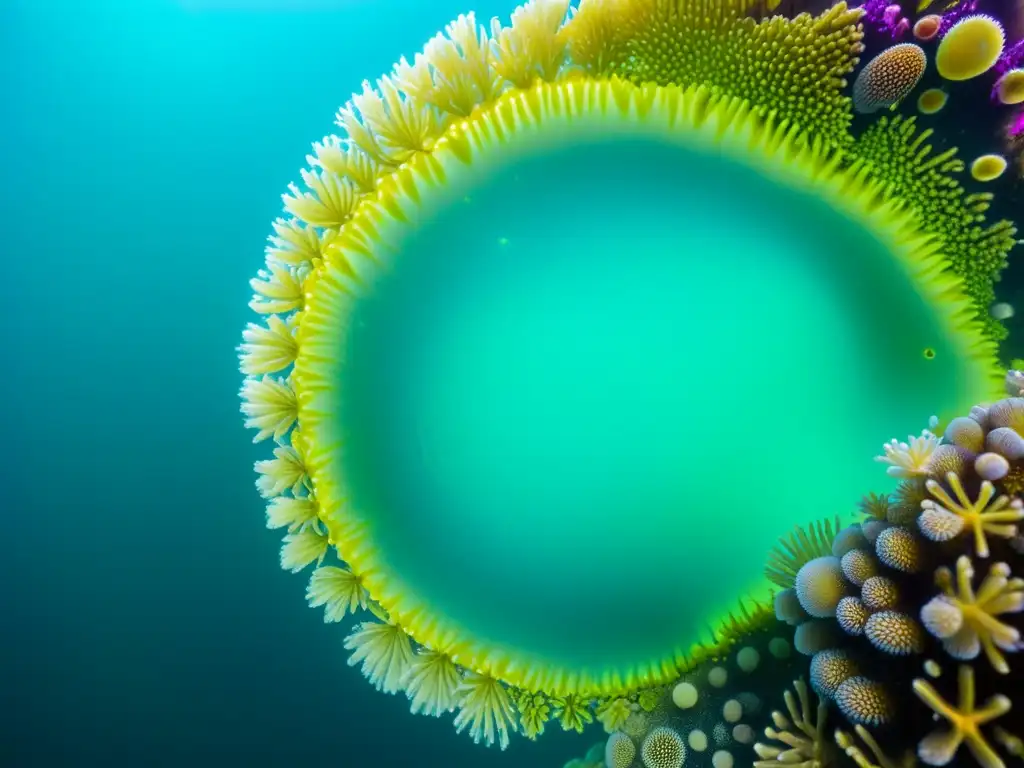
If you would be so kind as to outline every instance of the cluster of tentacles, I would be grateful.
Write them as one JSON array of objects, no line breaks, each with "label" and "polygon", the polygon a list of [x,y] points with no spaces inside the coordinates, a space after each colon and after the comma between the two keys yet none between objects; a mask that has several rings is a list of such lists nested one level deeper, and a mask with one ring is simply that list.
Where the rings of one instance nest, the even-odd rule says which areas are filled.
[{"label": "cluster of tentacles", "polygon": [[887,443],[883,459],[899,483],[894,493],[868,495],[862,505],[866,520],[836,532],[828,529],[799,534],[804,546],[782,550],[769,572],[784,588],[774,600],[778,617],[796,626],[796,648],[810,657],[809,677],[812,688],[833,711],[830,724],[839,747],[861,767],[880,766],[972,764],[995,768],[1020,755],[1024,721],[1013,700],[1024,684],[1024,668],[1013,656],[1024,647],[1024,540],[1017,526],[1024,517],[1024,398],[1019,397],[1022,374],[1012,370],[1006,379],[1009,398],[975,408],[947,425],[941,438],[928,432],[907,442]]},{"label": "cluster of tentacles", "polygon": [[[460,17],[416,55],[354,96],[338,113],[339,132],[315,144],[301,182],[284,195],[286,217],[276,221],[250,307],[262,317],[245,331],[241,354],[243,412],[258,441],[273,440],[273,457],[257,463],[257,487],[267,502],[267,526],[284,532],[281,566],[295,574],[312,567],[307,594],[310,605],[323,608],[328,623],[360,617],[344,644],[377,690],[408,695],[413,712],[435,715],[455,711],[455,725],[479,742],[507,744],[511,731],[535,738],[552,722],[577,732],[596,719],[611,733],[631,733],[635,753],[646,767],[673,765],[674,755],[704,753],[715,768],[731,766],[730,743],[751,743],[734,714],[756,710],[744,689],[716,704],[715,722],[679,722],[680,703],[665,709],[678,687],[754,640],[764,640],[763,657],[781,627],[762,605],[741,613],[685,658],[646,681],[592,687],[532,679],[527,672],[494,676],[443,643],[420,641],[377,602],[342,514],[322,504],[311,476],[321,448],[302,436],[294,374],[310,282],[338,241],[359,237],[345,228],[360,204],[379,198],[411,161],[428,155],[482,108],[538,85],[614,75],[631,82],[705,86],[713,98],[737,97],[781,123],[814,132],[813,141],[844,153],[846,164],[875,162],[893,200],[912,191],[905,204],[928,206],[940,189],[945,211],[963,209],[982,219],[976,201],[949,185],[956,166],[931,163],[915,176],[923,136],[909,123],[882,122],[859,144],[849,132],[852,106],[843,88],[861,50],[861,12],[839,4],[820,15],[753,20],[739,0],[585,0],[571,9],[568,0],[532,0],[513,14],[511,24],[480,27],[472,14]],[[964,741],[980,755],[1010,748],[1021,729],[1007,714],[1006,682],[1017,679],[1005,656],[1016,649],[1015,610],[1020,589],[1011,569],[1018,555],[1012,528],[1020,509],[1013,495],[1024,489],[1024,466],[1007,429],[1016,429],[1017,400],[973,415],[981,437],[954,421],[948,445],[932,446],[927,467],[914,465],[897,494],[872,501],[875,517],[855,530],[815,532],[805,544],[821,554],[792,571],[793,589],[778,601],[801,618],[795,642],[799,650],[815,653],[810,682],[825,700],[836,703],[852,725],[881,728],[901,715],[910,731],[928,731],[933,710],[949,722],[949,730],[922,734],[922,756],[936,763]],[[775,718],[774,733],[802,732],[782,740],[799,753],[823,726],[808,715],[809,693],[798,684],[788,715]],[[900,654],[936,662],[901,688],[908,667]],[[973,260],[952,254],[954,266],[971,285]],[[917,160],[881,165],[875,147]],[[764,761],[781,759],[779,750],[766,745],[757,749]],[[1007,224],[999,229],[1001,256],[1012,242]],[[779,667],[783,686],[798,676],[787,667]],[[853,579],[879,587],[865,596]],[[901,706],[912,690],[915,707]]]}]

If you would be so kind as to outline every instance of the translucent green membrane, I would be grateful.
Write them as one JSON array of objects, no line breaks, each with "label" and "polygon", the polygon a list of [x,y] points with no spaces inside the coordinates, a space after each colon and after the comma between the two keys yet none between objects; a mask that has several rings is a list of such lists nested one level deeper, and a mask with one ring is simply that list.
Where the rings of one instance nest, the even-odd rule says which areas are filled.
[{"label": "translucent green membrane", "polygon": [[346,442],[341,473],[351,481],[351,502],[365,519],[384,566],[431,611],[475,638],[521,657],[598,674],[660,660],[706,636],[708,625],[736,606],[737,597],[760,586],[766,551],[791,526],[850,512],[863,493],[888,486],[883,468],[872,461],[886,439],[919,432],[931,414],[958,403],[954,357],[935,318],[892,255],[861,225],[804,192],[784,187],[731,160],[658,141],[620,136],[579,144],[560,139],[509,149],[492,162],[451,168],[446,190],[408,234],[393,270],[357,308],[339,386],[346,393],[337,424]]}]

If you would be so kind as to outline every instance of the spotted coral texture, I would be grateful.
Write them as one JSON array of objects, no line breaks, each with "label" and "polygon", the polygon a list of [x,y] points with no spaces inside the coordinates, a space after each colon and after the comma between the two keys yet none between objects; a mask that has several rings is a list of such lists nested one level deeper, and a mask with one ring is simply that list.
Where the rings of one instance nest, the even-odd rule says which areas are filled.
[{"label": "spotted coral texture", "polygon": [[860,675],[848,679],[839,686],[835,694],[835,701],[845,718],[852,723],[875,727],[885,724],[893,717],[892,705],[889,696],[881,684]]},{"label": "spotted coral texture", "polygon": [[986,224],[983,218],[993,196],[988,193],[967,194],[955,176],[966,168],[957,156],[955,148],[934,154],[928,141],[934,132],[930,129],[918,132],[915,119],[883,116],[860,135],[851,150],[859,162],[869,164],[877,175],[889,183],[891,193],[911,205],[930,231],[941,237],[953,271],[964,279],[966,292],[974,304],[989,336],[997,341],[1006,337],[1006,330],[987,310],[995,301],[994,283],[1007,263],[1008,252],[1016,243],[1016,228],[1008,219]]},{"label": "spotted coral texture", "polygon": [[856,78],[853,91],[854,107],[858,113],[871,113],[898,104],[912,91],[924,73],[927,63],[927,57],[920,47],[912,43],[903,43],[888,48],[876,55],[861,71]]},{"label": "spotted coral texture", "polygon": [[611,734],[607,742],[605,752],[605,763],[608,768],[630,768],[636,754],[636,747],[631,738],[621,731]]},{"label": "spotted coral texture", "polygon": [[858,666],[851,656],[845,651],[837,649],[828,649],[817,653],[812,658],[810,668],[810,682],[812,687],[819,696],[830,698],[834,695],[840,685],[848,679],[859,674]]},{"label": "spotted coral texture", "polygon": [[582,0],[578,14],[567,26],[570,55],[590,73],[605,76],[617,74],[634,82],[687,85],[701,83],[750,101],[762,114],[775,110],[780,118],[789,120],[832,146],[847,146],[852,115],[851,101],[844,91],[863,47],[862,12],[841,2],[815,17],[805,12],[791,19],[779,15],[757,21],[746,15],[750,2],[742,0]]},{"label": "spotted coral texture", "polygon": [[873,614],[866,623],[864,633],[873,646],[890,655],[902,656],[920,652],[923,642],[923,632],[919,623],[911,617],[897,611],[887,610]]},{"label": "spotted coral texture", "polygon": [[654,729],[649,733],[642,744],[641,755],[645,768],[681,768],[685,760],[686,754],[686,749],[682,739],[678,733],[670,728],[662,726]]}]

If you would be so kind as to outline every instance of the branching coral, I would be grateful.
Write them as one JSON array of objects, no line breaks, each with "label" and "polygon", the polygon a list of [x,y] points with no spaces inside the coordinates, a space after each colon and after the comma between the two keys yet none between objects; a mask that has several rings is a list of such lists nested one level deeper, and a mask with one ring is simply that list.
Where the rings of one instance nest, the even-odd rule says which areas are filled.
[{"label": "branching coral", "polygon": [[401,627],[393,623],[363,622],[345,639],[345,648],[353,652],[348,661],[349,665],[361,664],[364,675],[376,689],[390,694],[399,691],[413,661],[413,652],[410,639]]},{"label": "branching coral", "polygon": [[517,731],[517,723],[509,694],[501,683],[489,676],[468,672],[464,677],[457,691],[458,703],[458,711],[454,723],[456,731],[460,733],[468,727],[470,736],[475,743],[491,744],[497,742],[503,749],[508,746],[510,732]]},{"label": "branching coral", "polygon": [[774,727],[765,728],[765,737],[782,745],[778,746],[759,743],[754,744],[754,751],[760,759],[753,763],[754,768],[770,768],[782,763],[800,768],[824,768],[827,764],[827,751],[829,747],[825,727],[828,712],[826,700],[819,700],[816,710],[812,711],[811,695],[804,680],[796,680],[793,685],[796,695],[787,690],[784,696],[789,717],[778,711],[772,713]]},{"label": "branching coral", "polygon": [[543,734],[547,722],[551,715],[551,702],[544,694],[525,691],[520,691],[513,695],[523,733],[528,739],[534,739]]},{"label": "branching coral", "polygon": [[921,531],[933,541],[949,541],[964,532],[970,532],[973,536],[975,550],[979,557],[989,557],[988,534],[1008,539],[1017,534],[1017,526],[1013,524],[1024,519],[1024,507],[1020,500],[1001,495],[993,500],[997,492],[991,482],[983,480],[976,499],[972,501],[964,490],[960,477],[950,472],[945,479],[955,495],[955,499],[937,481],[931,480],[926,484],[929,491],[940,503],[930,500],[922,502],[923,513],[919,521]]},{"label": "branching coral", "polygon": [[950,704],[940,696],[931,683],[923,679],[914,680],[914,691],[936,714],[947,721],[951,728],[937,730],[926,736],[919,745],[918,752],[922,760],[929,765],[943,766],[949,763],[961,745],[965,742],[981,768],[997,768],[1003,766],[1003,762],[981,732],[980,727],[1006,714],[1011,708],[1010,699],[1004,695],[994,695],[982,707],[977,708],[975,702],[976,697],[974,671],[971,666],[961,665],[958,674],[958,696],[956,705]]},{"label": "branching coral", "polygon": [[[934,447],[920,479],[930,498],[921,500],[916,518],[901,516],[902,526],[890,522],[889,507],[872,496],[868,507],[881,509],[860,527],[874,527],[874,551],[852,549],[842,574],[852,588],[871,571],[875,573],[862,581],[860,597],[846,596],[837,604],[836,621],[845,633],[815,653],[811,662],[812,681],[822,697],[833,700],[844,719],[854,727],[862,749],[845,730],[836,731],[836,742],[859,768],[905,768],[920,763],[939,766],[960,764],[959,747],[966,743],[974,764],[988,768],[1004,768],[1004,757],[1018,749],[1019,716],[1011,714],[1011,697],[1019,690],[1021,677],[1012,655],[1023,650],[1021,616],[1024,612],[1024,579],[1014,576],[1024,553],[1016,544],[1022,501],[1003,482],[1010,474],[992,471],[993,456],[1008,463],[1017,462],[1017,446],[1024,423],[1024,400],[1013,397],[971,409],[970,416],[952,419],[946,427],[942,444]],[[804,589],[837,592],[833,574],[805,572],[811,581]],[[955,690],[937,659],[953,657],[959,663]],[[976,585],[974,564],[987,557],[995,558]],[[935,731],[933,719],[945,719],[946,725]],[[928,677],[916,677],[910,670],[923,668]],[[923,662],[898,663],[899,656]],[[872,567],[864,562],[868,554],[876,560]],[[856,539],[844,531],[837,538]],[[979,696],[988,700],[977,707]]]},{"label": "branching coral", "polygon": [[942,639],[947,652],[958,659],[970,659],[976,657],[982,648],[995,670],[1003,674],[1009,673],[1009,666],[1001,650],[1016,651],[1020,649],[1020,631],[996,618],[1002,614],[1019,613],[1024,609],[1024,579],[1010,577],[1010,568],[1004,563],[994,563],[976,593],[971,582],[975,574],[969,557],[962,556],[957,560],[955,577],[950,568],[942,567],[936,573],[936,580],[943,592],[941,596],[933,599],[921,609],[922,620],[931,633]]}]

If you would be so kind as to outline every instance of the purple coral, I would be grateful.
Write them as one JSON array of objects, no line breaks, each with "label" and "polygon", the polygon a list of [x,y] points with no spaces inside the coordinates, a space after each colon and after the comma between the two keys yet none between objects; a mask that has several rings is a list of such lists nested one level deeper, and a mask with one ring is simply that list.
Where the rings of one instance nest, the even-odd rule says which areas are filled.
[{"label": "purple coral", "polygon": [[910,24],[907,18],[903,15],[900,5],[892,3],[887,0],[868,0],[861,6],[864,13],[864,18],[867,24],[882,33],[888,33],[893,40],[898,39],[909,29]]},{"label": "purple coral", "polygon": [[1018,113],[1007,129],[1007,135],[1010,139],[1014,139],[1024,134],[1024,109]]},{"label": "purple coral", "polygon": [[952,27],[964,17],[975,12],[978,5],[978,0],[962,0],[953,7],[949,9],[942,14],[942,20],[937,35],[937,39],[944,37]]},{"label": "purple coral", "polygon": [[[998,92],[1000,80],[1005,73],[1011,70],[1020,68],[1024,63],[1024,40],[1020,40],[1013,45],[1006,48],[994,66],[993,70],[996,76],[996,81],[991,92],[991,100],[995,103],[1000,102]],[[1018,120],[1015,127],[1021,122]]]}]

